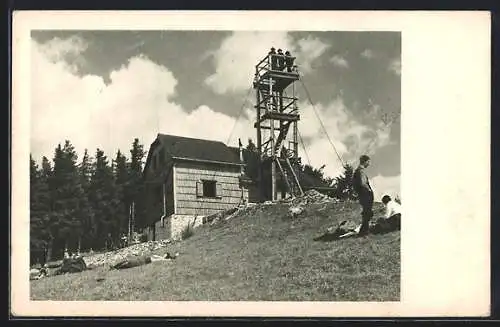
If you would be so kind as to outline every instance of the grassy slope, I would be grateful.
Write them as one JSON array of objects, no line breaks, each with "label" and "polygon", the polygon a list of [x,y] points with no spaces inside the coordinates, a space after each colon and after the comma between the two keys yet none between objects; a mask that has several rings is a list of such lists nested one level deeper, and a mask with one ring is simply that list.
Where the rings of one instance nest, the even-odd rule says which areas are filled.
[{"label": "grassy slope", "polygon": [[194,300],[206,301],[241,300],[252,301],[256,300],[311,301],[398,301],[400,286],[400,232],[395,232],[383,235],[371,235],[365,238],[354,238],[330,242],[313,242],[313,238],[323,232],[326,228],[344,219],[359,220],[360,207],[356,204],[329,204],[313,204],[300,216],[293,221],[286,217],[287,204],[278,204],[253,210],[244,215],[216,225],[199,227],[191,238],[175,244],[156,253],[178,251],[181,255],[173,262],[155,262],[144,266],[118,271],[109,271],[104,267],[80,273],[53,277],[31,282],[31,295],[33,300]]}]

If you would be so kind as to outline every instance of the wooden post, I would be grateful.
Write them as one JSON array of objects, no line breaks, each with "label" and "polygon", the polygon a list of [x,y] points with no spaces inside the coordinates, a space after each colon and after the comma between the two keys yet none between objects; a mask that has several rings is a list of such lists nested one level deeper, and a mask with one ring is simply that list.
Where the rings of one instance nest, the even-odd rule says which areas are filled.
[{"label": "wooden post", "polygon": [[78,243],[77,254],[79,256],[81,252],[81,234],[78,239]]},{"label": "wooden post", "polygon": [[164,181],[162,185],[163,191],[163,214],[161,218],[161,224],[163,228],[164,226],[164,220],[166,216],[166,188],[165,183]]},{"label": "wooden post", "polygon": [[[240,164],[244,164],[243,153],[242,145],[240,137],[238,140],[239,144],[239,152]],[[240,175],[244,176],[244,166],[242,165],[240,165]]]},{"label": "wooden post", "polygon": [[131,229],[133,234],[135,231],[135,202],[132,202],[132,224]]},{"label": "wooden post", "polygon": [[[298,155],[298,121],[294,121],[293,124],[293,132],[294,152],[294,157],[296,163],[299,156]],[[297,101],[295,98],[296,97],[295,92],[295,82],[293,82],[292,85],[292,90],[293,104],[292,109],[293,107],[293,113],[298,114]]]},{"label": "wooden post", "polygon": [[[272,197],[272,201],[276,200],[276,171],[275,160],[276,152],[274,148],[275,146],[275,132],[274,119],[270,119],[270,137],[271,159],[271,172],[272,186],[271,184],[272,192],[271,190]],[[273,102],[273,98],[272,91],[273,93],[272,82],[272,78],[270,78],[270,91],[269,89],[270,102]],[[272,105],[270,109],[273,109]],[[273,111],[275,110],[270,110]]]},{"label": "wooden post", "polygon": [[[286,135],[285,135],[281,142],[281,145],[276,149],[277,153],[277,157],[276,160],[280,160],[281,156],[282,150],[286,141]],[[279,112],[283,114],[283,90],[278,91],[279,101]],[[284,127],[283,121],[281,119],[279,122],[280,133],[283,131]],[[283,189],[282,188],[280,193],[282,199],[285,198],[283,191]],[[282,178],[287,178],[284,176],[282,176]],[[275,145],[278,147],[278,144]]]},{"label": "wooden post", "polygon": [[166,213],[166,189],[165,182],[162,184],[163,188],[163,214],[165,217]]},{"label": "wooden post", "polygon": [[172,178],[173,196],[173,203],[174,207],[173,210],[173,214],[175,214],[178,212],[177,207],[177,181],[176,167],[175,162],[172,167]]},{"label": "wooden post", "polygon": [[54,238],[51,233],[49,240],[47,248],[46,262],[48,262],[52,260],[53,248],[54,242]]},{"label": "wooden post", "polygon": [[261,149],[262,143],[261,135],[260,120],[261,113],[260,100],[260,90],[258,85],[257,90],[256,98],[257,102],[256,108],[257,110],[257,118],[256,122],[257,134],[257,141],[258,161],[259,159],[258,166],[258,189],[259,201],[263,201],[263,196],[262,165],[262,153]]},{"label": "wooden post", "polygon": [[129,211],[128,228],[128,244],[127,244],[128,246],[131,242],[131,224],[132,210],[132,206],[130,203],[129,207]]},{"label": "wooden post", "polygon": [[[283,91],[279,91],[278,93],[279,97],[279,112],[282,113],[283,113]],[[282,120],[279,121],[280,134],[283,129],[283,127],[284,125]],[[283,144],[286,140],[286,134],[285,137],[282,142]],[[277,155],[280,156],[280,153]]]}]

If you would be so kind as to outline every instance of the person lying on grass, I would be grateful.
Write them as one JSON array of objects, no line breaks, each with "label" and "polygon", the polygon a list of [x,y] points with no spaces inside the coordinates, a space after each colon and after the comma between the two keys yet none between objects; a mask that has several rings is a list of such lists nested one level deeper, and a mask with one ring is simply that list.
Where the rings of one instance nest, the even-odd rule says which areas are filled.
[{"label": "person lying on grass", "polygon": [[354,221],[345,220],[341,222],[335,227],[329,227],[324,234],[313,239],[315,241],[328,241],[339,240],[337,239],[353,236],[358,234],[362,224],[358,225],[353,222]]},{"label": "person lying on grass", "polygon": [[[400,230],[401,210],[401,205],[392,200],[390,196],[385,195],[381,198],[384,205],[384,215],[376,221],[369,223],[368,232],[374,234],[380,234]],[[313,239],[315,241],[329,241],[341,239],[355,236],[359,236],[362,225],[357,225],[350,221],[345,220],[335,227],[337,228],[332,227],[328,228],[326,232],[322,235]]]},{"label": "person lying on grass", "polygon": [[151,263],[152,262],[172,260],[178,256],[177,252],[173,257],[168,251],[165,255],[161,256],[157,255],[145,256],[130,256],[115,264],[110,267],[110,269],[125,269],[139,266]]}]

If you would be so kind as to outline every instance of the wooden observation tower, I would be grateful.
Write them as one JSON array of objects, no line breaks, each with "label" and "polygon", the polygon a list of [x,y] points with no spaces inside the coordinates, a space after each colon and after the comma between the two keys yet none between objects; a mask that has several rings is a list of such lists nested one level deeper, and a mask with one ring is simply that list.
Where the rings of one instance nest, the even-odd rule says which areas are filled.
[{"label": "wooden observation tower", "polygon": [[299,79],[297,68],[293,64],[295,59],[287,51],[285,55],[274,53],[274,49],[256,65],[253,86],[256,92],[256,121],[254,125],[257,133],[257,148],[260,160],[259,179],[259,189],[262,200],[276,200],[278,196],[277,182],[281,185],[280,190],[282,194],[286,193],[292,196],[301,195],[303,192],[297,176],[299,160],[298,153],[298,122],[300,118],[295,91],[295,84]]}]

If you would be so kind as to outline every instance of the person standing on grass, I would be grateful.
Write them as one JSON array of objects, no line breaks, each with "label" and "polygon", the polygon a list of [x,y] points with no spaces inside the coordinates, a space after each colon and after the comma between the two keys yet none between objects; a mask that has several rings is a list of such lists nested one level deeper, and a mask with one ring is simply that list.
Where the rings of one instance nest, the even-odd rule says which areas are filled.
[{"label": "person standing on grass", "polygon": [[365,170],[370,164],[370,157],[366,155],[362,155],[360,158],[360,162],[357,168],[354,173],[353,180],[353,185],[354,189],[358,195],[358,200],[362,207],[362,222],[359,231],[358,236],[364,236],[368,233],[369,229],[369,222],[373,215],[373,206],[374,198],[373,191],[370,185],[368,177]]}]

